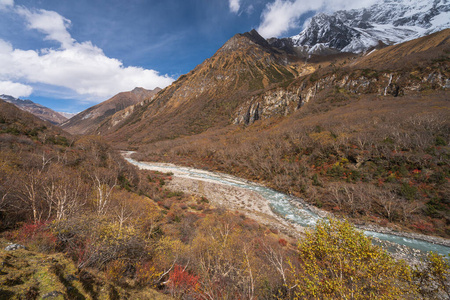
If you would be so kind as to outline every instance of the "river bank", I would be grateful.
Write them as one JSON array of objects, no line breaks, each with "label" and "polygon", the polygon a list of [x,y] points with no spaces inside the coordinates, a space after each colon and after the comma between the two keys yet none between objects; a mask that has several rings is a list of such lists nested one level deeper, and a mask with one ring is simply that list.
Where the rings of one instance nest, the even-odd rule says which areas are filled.
[{"label": "river bank", "polygon": [[[130,158],[131,153],[127,151],[124,155],[127,160],[141,168],[173,173],[172,180],[168,185],[170,189],[193,193],[207,197],[215,206],[238,211],[264,224],[282,231],[287,234],[296,237],[303,235],[308,225],[314,225],[318,219],[331,216],[332,214],[305,203],[302,199],[294,198],[273,191],[274,196],[281,199],[276,199],[275,203],[289,201],[289,206],[274,208],[274,201],[270,202],[260,192],[271,190],[239,178],[224,174],[177,166],[165,163],[148,163],[135,161]],[[450,253],[450,240],[442,238],[413,233],[401,232],[370,224],[355,225],[368,235],[380,240],[387,240],[379,243],[387,243],[387,248],[395,248],[401,253],[412,254],[404,245],[413,246],[418,245],[418,249],[428,251],[432,250],[442,254]],[[297,218],[296,214],[305,213],[307,221]],[[297,209],[295,213],[291,212],[294,207]],[[403,244],[397,248],[396,243]]]}]

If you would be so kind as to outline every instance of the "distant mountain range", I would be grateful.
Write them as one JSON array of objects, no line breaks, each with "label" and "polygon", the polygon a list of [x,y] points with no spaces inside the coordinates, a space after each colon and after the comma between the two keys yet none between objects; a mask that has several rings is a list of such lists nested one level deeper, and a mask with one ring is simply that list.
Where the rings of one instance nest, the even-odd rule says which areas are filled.
[{"label": "distant mountain range", "polygon": [[391,45],[421,37],[450,27],[450,2],[446,0],[383,0],[378,3],[366,8],[338,11],[332,14],[321,13],[313,17],[303,31],[295,36],[283,39],[271,39],[271,43],[283,43],[295,48],[297,52],[312,54],[330,53],[330,49],[338,50],[342,52],[351,52],[355,53],[362,52],[379,45]]},{"label": "distant mountain range", "polygon": [[30,100],[23,100],[13,97],[9,95],[0,95],[0,99],[13,104],[25,111],[29,112],[43,120],[48,121],[55,125],[59,124],[67,120],[67,117],[62,115],[62,114],[42,105],[35,103]]},{"label": "distant mountain range", "polygon": [[68,119],[69,119],[76,115],[77,113],[60,112],[59,112],[58,113],[62,115]]}]

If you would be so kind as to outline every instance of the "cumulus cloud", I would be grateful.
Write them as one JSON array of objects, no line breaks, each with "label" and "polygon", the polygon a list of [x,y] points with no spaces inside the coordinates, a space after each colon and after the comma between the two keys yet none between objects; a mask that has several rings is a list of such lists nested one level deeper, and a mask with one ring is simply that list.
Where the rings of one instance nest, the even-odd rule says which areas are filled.
[{"label": "cumulus cloud", "polygon": [[375,3],[377,0],[363,0],[359,1],[347,0],[317,0],[313,1],[299,0],[289,1],[291,0],[275,0],[275,1],[267,4],[261,16],[261,22],[257,30],[263,36],[267,38],[272,37],[278,37],[290,30],[296,28],[300,28],[301,24],[298,23],[301,16],[307,12],[316,11],[332,12],[338,10],[365,7]]},{"label": "cumulus cloud", "polygon": [[109,97],[123,91],[130,90],[137,86],[152,89],[156,87],[164,87],[172,83],[174,79],[166,75],[161,75],[156,71],[133,66],[125,67],[120,60],[106,56],[101,49],[95,46],[89,41],[80,43],[73,39],[68,31],[71,22],[54,11],[40,10],[32,11],[23,7],[18,7],[14,10],[26,20],[29,29],[37,30],[45,35],[45,39],[55,41],[61,45],[58,49],[48,48],[37,50],[28,50],[14,49],[12,45],[6,41],[0,39],[0,79],[4,82],[27,82],[31,84],[45,84],[68,88],[87,98],[96,99]]},{"label": "cumulus cloud", "polygon": [[240,8],[240,0],[229,0],[229,5],[230,11],[234,13],[238,13]]},{"label": "cumulus cloud", "polygon": [[12,96],[17,98],[20,97],[26,97],[30,95],[34,89],[30,86],[26,85],[23,84],[10,81],[0,81],[0,94],[3,94]]}]

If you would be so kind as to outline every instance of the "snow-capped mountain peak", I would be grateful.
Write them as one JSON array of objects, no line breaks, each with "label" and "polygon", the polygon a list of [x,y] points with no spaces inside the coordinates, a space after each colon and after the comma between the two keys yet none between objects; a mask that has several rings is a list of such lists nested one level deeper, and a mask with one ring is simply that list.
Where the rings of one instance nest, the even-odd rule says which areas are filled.
[{"label": "snow-capped mountain peak", "polygon": [[313,17],[301,33],[290,38],[295,46],[307,46],[312,47],[319,43],[328,47],[337,49],[344,52],[361,52],[377,45],[381,42],[388,45],[402,42],[439,31],[450,27],[450,0],[381,0],[377,3],[367,8],[339,11],[332,14],[321,13]]}]

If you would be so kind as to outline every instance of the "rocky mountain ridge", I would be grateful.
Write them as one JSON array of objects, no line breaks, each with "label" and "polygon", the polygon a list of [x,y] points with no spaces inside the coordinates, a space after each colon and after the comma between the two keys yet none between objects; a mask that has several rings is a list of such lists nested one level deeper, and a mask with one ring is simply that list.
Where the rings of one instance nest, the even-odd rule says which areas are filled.
[{"label": "rocky mountain ridge", "polygon": [[126,136],[131,140],[142,142],[171,138],[166,134],[187,135],[201,132],[214,126],[220,127],[228,125],[230,116],[242,101],[254,93],[258,93],[280,82],[291,81],[300,74],[301,68],[290,63],[297,58],[286,51],[272,46],[254,30],[247,33],[235,35],[218,50],[211,58],[207,59],[188,74],[182,76],[170,86],[161,91],[154,99],[150,99],[121,111],[106,119],[96,130],[96,134],[107,135],[111,138],[121,140]]},{"label": "rocky mountain ridge", "polygon": [[414,0],[402,0],[398,1],[388,0],[383,0],[378,3],[366,8],[338,11],[332,14],[321,13],[313,17],[302,32],[295,36],[285,39],[284,43],[290,43],[292,47],[298,48],[311,54],[317,54],[317,50],[330,49],[336,49],[343,52],[351,52],[356,53],[365,51],[380,44],[391,45],[421,37],[450,27],[450,3],[445,0],[428,0],[424,1]]},{"label": "rocky mountain ridge", "polygon": [[[305,104],[319,95],[336,89],[349,94],[359,94],[400,95],[417,92],[426,89],[447,89],[449,75],[445,67],[445,57],[449,47],[449,29],[420,39],[373,51],[364,55],[338,53],[320,56],[303,61],[294,50],[281,43],[276,46],[265,40],[255,31],[234,36],[210,58],[152,98],[130,106],[106,117],[97,125],[89,129],[91,133],[107,136],[109,140],[127,145],[140,145],[164,139],[196,134],[211,128],[219,128],[232,124],[250,124],[258,120],[287,115],[301,108]],[[435,67],[430,65],[430,61],[436,61]],[[443,58],[444,64],[438,65]]]},{"label": "rocky mountain ridge", "polygon": [[[388,45],[415,38],[450,26],[450,22],[444,17],[450,12],[450,5],[445,1],[430,1],[405,0],[399,1],[384,0],[367,8],[339,11],[331,15],[319,14],[312,18],[308,26],[299,35],[289,38],[265,40],[255,30],[242,34],[237,34],[224,44],[213,57],[207,59],[188,74],[182,76],[153,100],[149,99],[135,106],[136,102],[94,112],[90,108],[62,126],[71,133],[112,134],[123,127],[130,128],[144,118],[151,121],[141,126],[146,128],[155,127],[181,127],[175,131],[183,135],[201,132],[205,129],[215,125],[220,126],[228,122],[226,116],[233,115],[235,123],[247,123],[268,114],[262,112],[262,105],[252,106],[257,93],[270,89],[284,81],[287,86],[294,78],[307,75],[335,60],[340,60],[346,52],[359,52],[371,49],[380,49]],[[302,95],[296,95],[294,103],[287,106],[298,107],[311,97],[311,90]],[[219,118],[211,116],[218,107],[224,108]],[[278,106],[269,111],[279,113],[280,108],[284,114],[289,112]],[[164,139],[165,135],[155,134],[155,140]],[[242,102],[250,103],[246,109],[240,107]],[[183,120],[177,121],[168,121],[179,118]],[[253,112],[246,116],[248,110]]]}]

